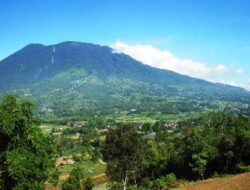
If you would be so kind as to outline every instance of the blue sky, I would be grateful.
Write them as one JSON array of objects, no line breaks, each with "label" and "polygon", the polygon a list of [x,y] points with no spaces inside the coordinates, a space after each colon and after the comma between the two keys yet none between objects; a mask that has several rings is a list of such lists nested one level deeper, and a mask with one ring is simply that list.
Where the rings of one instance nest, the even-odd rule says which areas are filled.
[{"label": "blue sky", "polygon": [[[111,46],[129,54],[138,59],[154,66],[174,70],[182,73],[216,82],[223,82],[243,86],[250,89],[250,1],[246,0],[211,0],[207,1],[197,0],[93,0],[86,1],[80,0],[0,0],[0,60],[28,44],[33,43],[53,44],[69,40],[88,42]],[[143,56],[145,51],[150,51],[155,52],[146,59]],[[161,60],[154,59],[154,56],[161,56]],[[137,54],[131,53],[132,50],[136,50]],[[197,67],[197,69],[190,70],[190,67]],[[172,59],[171,66],[167,65]]]}]

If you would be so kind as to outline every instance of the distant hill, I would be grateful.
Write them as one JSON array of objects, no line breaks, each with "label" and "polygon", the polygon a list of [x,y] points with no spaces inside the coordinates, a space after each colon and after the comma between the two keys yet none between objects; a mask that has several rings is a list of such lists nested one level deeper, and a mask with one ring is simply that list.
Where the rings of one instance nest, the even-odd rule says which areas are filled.
[{"label": "distant hill", "polygon": [[78,42],[64,42],[59,44],[47,46],[39,44],[31,44],[16,52],[0,62],[0,93],[12,91],[27,97],[33,98],[38,105],[38,113],[47,117],[54,118],[63,118],[105,115],[114,115],[143,114],[147,117],[153,117],[163,115],[175,115],[192,112],[199,112],[217,109],[228,106],[238,109],[248,109],[250,97],[250,92],[240,88],[227,85],[211,83],[207,81],[193,78],[176,73],[171,71],[153,68],[138,61],[127,55],[115,53],[110,47]]}]

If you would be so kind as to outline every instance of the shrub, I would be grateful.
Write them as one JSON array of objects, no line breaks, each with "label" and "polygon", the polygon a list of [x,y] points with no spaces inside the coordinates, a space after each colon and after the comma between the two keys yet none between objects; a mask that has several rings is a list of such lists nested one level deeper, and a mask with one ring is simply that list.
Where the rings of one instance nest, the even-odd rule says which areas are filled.
[{"label": "shrub", "polygon": [[169,173],[171,174],[167,174],[165,178],[166,185],[169,187],[176,187],[176,177],[174,173]]}]

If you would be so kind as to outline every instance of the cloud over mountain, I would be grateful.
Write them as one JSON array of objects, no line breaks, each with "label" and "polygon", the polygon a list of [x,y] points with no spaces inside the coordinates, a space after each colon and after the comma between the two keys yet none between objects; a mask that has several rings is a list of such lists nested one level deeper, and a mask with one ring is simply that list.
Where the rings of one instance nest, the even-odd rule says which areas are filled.
[{"label": "cloud over mountain", "polygon": [[[190,76],[204,79],[215,82],[220,82],[220,77],[224,77],[225,75],[236,74],[242,74],[244,71],[240,68],[235,68],[221,64],[215,65],[209,65],[203,62],[197,61],[187,58],[182,58],[178,57],[169,51],[167,50],[161,50],[148,44],[139,44],[131,45],[119,40],[110,46],[115,50],[116,53],[123,53],[127,54],[136,59],[148,65],[158,68],[165,69],[173,71]],[[237,85],[235,82],[230,81],[224,83]]]}]

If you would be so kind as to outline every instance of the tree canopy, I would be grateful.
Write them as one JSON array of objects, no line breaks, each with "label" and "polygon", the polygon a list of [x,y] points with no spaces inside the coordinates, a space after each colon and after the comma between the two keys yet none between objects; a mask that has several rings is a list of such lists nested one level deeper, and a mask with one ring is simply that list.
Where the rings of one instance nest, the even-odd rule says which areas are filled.
[{"label": "tree canopy", "polygon": [[24,100],[14,95],[8,94],[5,96],[0,104],[0,189],[5,190],[15,190],[24,189],[35,190],[44,189],[44,184],[48,177],[50,169],[54,167],[55,157],[56,153],[53,141],[49,136],[44,135],[38,126],[39,124],[33,115],[34,109],[34,105],[32,102]]},{"label": "tree canopy", "polygon": [[[223,112],[209,114],[191,122],[187,121],[179,124],[178,128],[171,129],[163,123],[158,122],[153,125],[147,124],[140,127],[133,127],[127,124],[108,131],[103,152],[104,158],[107,163],[107,172],[110,178],[118,188],[127,181],[129,188],[158,189],[166,186],[171,187],[175,182],[175,177],[190,180],[198,180],[207,178],[218,175],[232,174],[244,171],[250,163],[250,118],[240,115],[234,115]],[[174,179],[170,181],[169,183],[169,178]]]},{"label": "tree canopy", "polygon": [[132,179],[136,179],[138,173],[141,160],[141,136],[138,132],[134,126],[127,124],[123,124],[115,128],[110,129],[106,137],[106,141],[103,148],[103,155],[104,159],[107,163],[107,173],[111,180],[118,182],[123,182],[123,190],[127,189],[128,181]]}]

